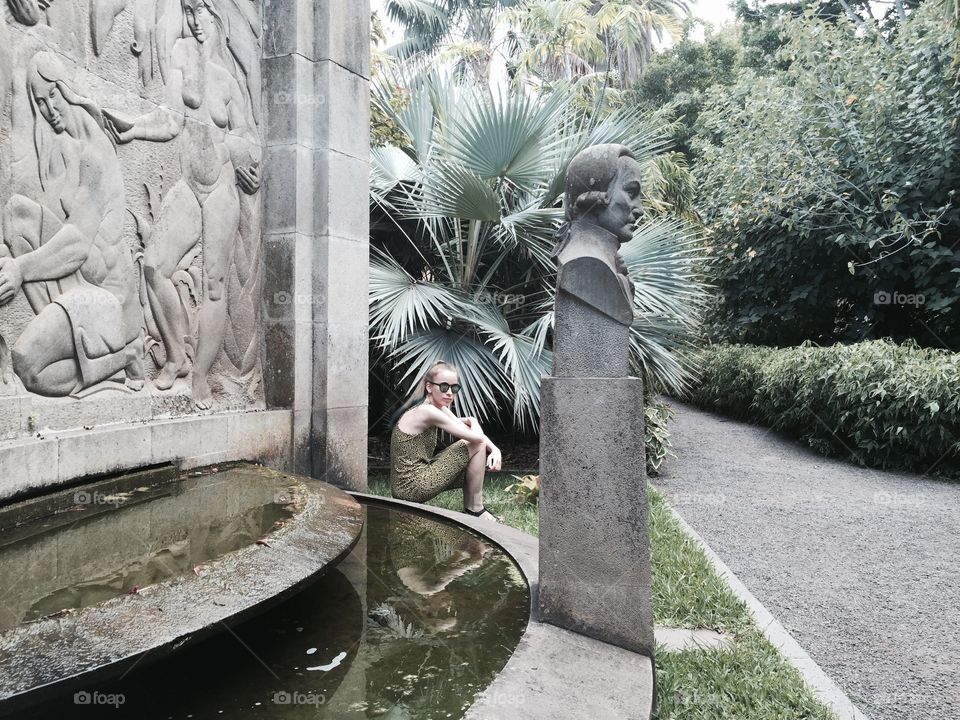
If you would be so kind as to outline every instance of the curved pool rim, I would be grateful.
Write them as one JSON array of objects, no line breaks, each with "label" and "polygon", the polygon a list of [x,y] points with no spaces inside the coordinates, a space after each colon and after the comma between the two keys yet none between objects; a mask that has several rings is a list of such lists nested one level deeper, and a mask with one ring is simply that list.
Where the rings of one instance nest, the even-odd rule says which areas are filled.
[{"label": "curved pool rim", "polygon": [[[305,506],[281,528],[268,535],[264,543],[253,544],[205,563],[199,572],[170,579],[148,587],[63,616],[36,621],[0,636],[0,663],[7,669],[0,684],[0,717],[12,716],[62,694],[127,673],[142,661],[152,663],[189,644],[193,644],[228,626],[241,623],[279,604],[345,558],[360,539],[365,519],[361,505],[344,491],[322,481],[242,463],[220,465],[224,470],[241,464],[296,481],[306,489]],[[255,576],[258,582],[244,585],[236,581]],[[118,628],[135,628],[135,632],[113,632]]]},{"label": "curved pool rim", "polygon": [[[570,707],[577,707],[582,717],[619,717],[625,720],[649,720],[654,710],[655,686],[653,661],[648,657],[541,622],[539,618],[539,539],[505,524],[479,519],[461,512],[365,493],[349,491],[350,495],[362,503],[398,508],[452,522],[466,528],[495,544],[509,556],[521,570],[530,590],[530,606],[527,626],[506,666],[471,707],[465,716],[466,720],[484,720],[509,716],[513,720],[552,720],[568,715]],[[531,698],[538,699],[532,706],[524,701]]]}]

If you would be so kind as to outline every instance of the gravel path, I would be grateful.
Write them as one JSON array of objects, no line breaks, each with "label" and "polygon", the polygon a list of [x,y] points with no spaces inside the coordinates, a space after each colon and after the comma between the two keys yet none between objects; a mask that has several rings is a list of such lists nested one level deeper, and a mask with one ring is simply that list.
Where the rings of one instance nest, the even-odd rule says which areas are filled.
[{"label": "gravel path", "polygon": [[663,491],[674,507],[871,720],[960,720],[960,484],[942,482],[916,475],[869,470],[819,456],[793,441],[762,428],[732,421],[670,400],[678,412],[672,430],[676,458],[670,458],[654,485]]}]

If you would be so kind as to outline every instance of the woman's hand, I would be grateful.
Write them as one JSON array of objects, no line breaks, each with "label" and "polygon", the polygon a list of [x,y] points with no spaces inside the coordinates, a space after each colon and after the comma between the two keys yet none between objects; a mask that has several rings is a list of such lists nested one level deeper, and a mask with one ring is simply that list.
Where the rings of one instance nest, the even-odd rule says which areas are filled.
[{"label": "woman's hand", "polygon": [[135,122],[107,110],[103,110],[104,121],[105,129],[112,137],[117,144],[125,144],[130,142],[135,139],[134,130]]},{"label": "woman's hand", "polygon": [[502,456],[500,451],[498,448],[494,448],[487,457],[486,468],[491,471],[497,471],[501,470],[502,464]]},{"label": "woman's hand", "polygon": [[251,165],[248,167],[240,167],[236,169],[237,184],[246,195],[254,195],[260,188],[260,179],[257,165]]}]

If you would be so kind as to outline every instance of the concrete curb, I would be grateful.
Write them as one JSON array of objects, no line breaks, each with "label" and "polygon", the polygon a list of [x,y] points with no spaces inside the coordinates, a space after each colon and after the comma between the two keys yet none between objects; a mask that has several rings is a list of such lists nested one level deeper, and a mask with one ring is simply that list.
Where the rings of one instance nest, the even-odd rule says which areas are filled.
[{"label": "concrete curb", "polygon": [[[728,584],[733,592],[745,605],[766,638],[788,661],[801,675],[811,688],[818,700],[829,707],[840,720],[870,720],[847,696],[843,690],[833,681],[781,624],[759,601],[691,526],[686,522],[674,508],[667,503],[668,508],[683,530],[705,553],[718,573]],[[658,489],[662,497],[666,500],[667,495]]]}]

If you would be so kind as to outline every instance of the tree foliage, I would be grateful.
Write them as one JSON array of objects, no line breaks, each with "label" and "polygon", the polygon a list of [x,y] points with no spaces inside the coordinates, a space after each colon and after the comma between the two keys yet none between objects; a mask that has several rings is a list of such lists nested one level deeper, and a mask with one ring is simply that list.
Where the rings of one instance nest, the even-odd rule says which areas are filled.
[{"label": "tree foliage", "polygon": [[960,338],[959,250],[960,218],[955,193],[960,178],[959,89],[951,52],[956,33],[932,3],[913,12],[887,37],[865,33],[854,20],[818,18],[813,12],[783,20],[780,68],[762,76],[746,69],[733,86],[715,88],[700,120],[704,132],[697,141],[700,206],[711,232],[715,258],[712,273],[719,290],[719,301],[711,317],[714,335],[739,341],[787,345],[809,339],[819,342],[877,337],[916,338],[925,344],[956,347]]},{"label": "tree foliage", "polygon": [[[515,426],[534,430],[539,420],[540,380],[551,368],[552,305],[555,292],[555,268],[550,256],[563,213],[559,203],[567,165],[579,151],[594,143],[617,142],[628,145],[650,169],[663,162],[664,121],[626,108],[602,118],[583,118],[569,112],[574,95],[571,86],[558,86],[547,97],[515,89],[498,94],[433,73],[403,79],[380,77],[373,100],[409,138],[407,145],[378,148],[372,152],[371,189],[374,204],[370,293],[371,331],[377,365],[401,387],[409,387],[432,363],[441,358],[458,365],[464,389],[457,400],[461,411],[482,418],[499,417],[500,408],[509,408]],[[688,377],[682,354],[694,336],[704,293],[696,275],[701,242],[692,229],[669,214],[672,202],[661,196],[665,210],[639,230],[624,250],[625,261],[637,285],[638,316],[631,338],[638,370],[657,387],[683,388]],[[397,85],[407,88],[410,101],[398,110],[391,100]],[[652,178],[686,171],[666,163]],[[646,188],[652,197],[664,188],[660,179]]]}]

